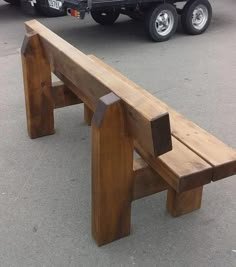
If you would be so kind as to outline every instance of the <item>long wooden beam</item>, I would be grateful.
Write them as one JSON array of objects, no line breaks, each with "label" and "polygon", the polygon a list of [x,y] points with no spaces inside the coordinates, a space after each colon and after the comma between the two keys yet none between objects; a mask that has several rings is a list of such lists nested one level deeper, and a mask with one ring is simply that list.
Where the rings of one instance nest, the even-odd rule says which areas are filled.
[{"label": "long wooden beam", "polygon": [[[212,181],[216,181],[223,178],[236,174],[236,152],[231,148],[215,137],[194,123],[190,121],[163,102],[156,98],[154,100],[156,106],[161,107],[169,112],[172,132],[172,136],[174,137],[182,143],[196,154],[210,165],[213,167]],[[139,86],[105,63],[92,55],[89,57],[92,59],[105,69],[111,72],[118,77],[131,86],[137,87],[135,89],[143,90]],[[149,93],[144,90],[142,94],[149,96]]]},{"label": "long wooden beam", "polygon": [[161,155],[172,149],[169,115],[165,109],[156,105],[155,97],[148,93],[144,93],[145,91],[127,83],[112,73],[103,68],[97,63],[61,38],[41,24],[36,19],[25,23],[28,32],[36,32],[39,37],[45,53],[50,63],[52,70],[59,73],[76,87],[74,93],[94,111],[98,102],[99,98],[107,94],[111,91],[121,98],[127,117],[127,125],[129,125],[129,133],[149,152],[155,156]]}]

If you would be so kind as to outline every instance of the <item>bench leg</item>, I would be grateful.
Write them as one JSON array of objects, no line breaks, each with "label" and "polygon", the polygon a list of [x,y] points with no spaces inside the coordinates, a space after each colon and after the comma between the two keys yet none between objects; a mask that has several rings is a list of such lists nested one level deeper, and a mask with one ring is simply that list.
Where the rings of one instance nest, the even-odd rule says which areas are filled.
[{"label": "bench leg", "polygon": [[92,233],[93,237],[99,246],[110,242],[125,236],[129,235],[130,231],[131,209],[131,205],[133,189],[133,141],[126,133],[123,109],[119,97],[111,93],[100,99],[92,121]]},{"label": "bench leg", "polygon": [[86,122],[89,127],[91,124],[92,119],[93,115],[93,111],[84,103],[84,118],[85,124]]},{"label": "bench leg", "polygon": [[174,190],[172,188],[168,189],[167,198],[167,209],[170,214],[175,217],[191,212],[195,210],[200,209],[202,197],[203,187],[198,187],[198,188],[180,193],[178,193]]},{"label": "bench leg", "polygon": [[29,135],[31,138],[35,138],[47,135],[54,134],[54,116],[53,111],[54,107],[54,103],[51,90],[52,87],[50,66],[44,54],[43,48],[40,43],[39,36],[35,33],[26,34],[22,47],[21,53],[22,59],[22,64],[24,81],[25,101],[26,105],[27,125]]}]

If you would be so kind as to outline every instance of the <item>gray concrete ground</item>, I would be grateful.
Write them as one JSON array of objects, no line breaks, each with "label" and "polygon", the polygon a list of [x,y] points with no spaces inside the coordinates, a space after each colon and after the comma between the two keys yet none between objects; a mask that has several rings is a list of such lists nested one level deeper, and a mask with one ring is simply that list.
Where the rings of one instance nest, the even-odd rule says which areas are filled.
[{"label": "gray concrete ground", "polygon": [[[82,107],[75,106],[55,111],[57,133],[53,136],[32,140],[27,137],[21,67],[19,51],[24,33],[23,22],[31,18],[22,14],[19,10],[0,1],[0,266],[36,266],[62,266],[149,266],[206,267],[236,267],[236,185],[235,176],[204,187],[202,210],[174,219],[165,210],[166,193],[163,193],[135,202],[132,211],[132,235],[98,249],[91,238],[90,227],[90,132],[83,122]],[[232,0],[212,0],[214,14],[211,26],[205,34],[197,37],[184,35],[180,29],[170,41],[163,43],[152,43],[147,40],[141,23],[134,22],[122,16],[113,27],[104,28],[94,23],[89,17],[84,21],[77,21],[72,17],[56,18],[37,18],[44,24],[71,43],[86,53],[95,54],[194,121],[236,149],[236,30],[236,2]]]}]

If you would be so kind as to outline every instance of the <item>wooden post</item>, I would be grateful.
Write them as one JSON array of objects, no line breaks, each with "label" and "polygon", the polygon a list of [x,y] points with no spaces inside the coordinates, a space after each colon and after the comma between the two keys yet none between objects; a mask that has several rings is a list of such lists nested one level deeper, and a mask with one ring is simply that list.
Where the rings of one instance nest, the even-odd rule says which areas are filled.
[{"label": "wooden post", "polygon": [[177,217],[195,210],[200,209],[201,205],[203,186],[191,190],[179,193],[177,193],[174,189],[170,188],[168,189],[167,198],[167,209],[170,214],[174,217]]},{"label": "wooden post", "polygon": [[99,246],[105,244],[122,237],[129,235],[130,231],[131,207],[133,188],[133,140],[127,135],[124,112],[120,100],[113,92],[99,99],[99,101],[92,122],[92,235]]},{"label": "wooden post", "polygon": [[89,105],[84,104],[84,118],[85,124],[86,122],[88,126],[91,126],[92,116],[93,118],[93,111],[87,106]]},{"label": "wooden post", "polygon": [[26,34],[24,40],[21,51],[23,72],[24,81],[25,99],[26,106],[27,124],[29,136],[33,138],[49,135],[54,133],[54,120],[53,111],[54,105],[51,93],[51,85],[52,87],[50,66],[42,48],[38,34],[33,32]]}]

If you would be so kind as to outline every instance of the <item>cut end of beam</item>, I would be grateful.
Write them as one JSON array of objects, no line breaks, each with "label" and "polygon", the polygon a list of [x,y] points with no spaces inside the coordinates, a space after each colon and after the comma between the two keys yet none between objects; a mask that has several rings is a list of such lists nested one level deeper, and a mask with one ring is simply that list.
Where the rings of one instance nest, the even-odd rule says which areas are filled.
[{"label": "cut end of beam", "polygon": [[116,103],[117,102],[121,101],[121,99],[113,93],[110,93],[100,98],[97,105],[94,115],[92,119],[92,123],[98,128],[100,128],[106,111],[108,107]]},{"label": "cut end of beam", "polygon": [[167,152],[172,150],[172,145],[171,134],[170,123],[169,114],[167,113],[154,119],[151,122],[152,139],[153,143],[153,155],[157,157]]},{"label": "cut end of beam", "polygon": [[21,49],[21,54],[25,55],[29,49],[30,48],[30,44],[29,42],[31,38],[32,40],[32,37],[37,36],[37,33],[33,31],[29,33],[25,33],[24,39],[23,42]]}]

